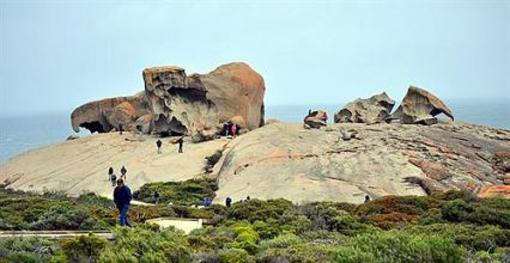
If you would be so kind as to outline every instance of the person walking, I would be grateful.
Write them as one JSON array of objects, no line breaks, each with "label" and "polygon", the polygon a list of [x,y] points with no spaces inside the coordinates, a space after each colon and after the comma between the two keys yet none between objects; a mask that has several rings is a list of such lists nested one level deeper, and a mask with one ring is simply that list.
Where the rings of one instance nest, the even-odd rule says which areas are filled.
[{"label": "person walking", "polygon": [[177,143],[178,141],[178,153],[183,153],[183,148],[184,136],[182,136],[178,139]]},{"label": "person walking", "polygon": [[162,142],[159,138],[156,142],[157,150],[158,154],[162,154],[161,153]]},{"label": "person walking", "polygon": [[125,166],[122,166],[121,171],[120,169],[121,175],[121,179],[125,182],[127,182],[127,168],[126,170]]},{"label": "person walking", "polygon": [[364,203],[367,203],[371,201],[369,200],[371,200],[369,195],[367,195],[366,194]]},{"label": "person walking", "polygon": [[211,206],[212,202],[212,199],[209,197],[205,197],[204,201],[204,205],[206,208],[210,206]]},{"label": "person walking", "polygon": [[226,200],[226,207],[231,207],[232,201],[233,200],[229,197],[227,197]]},{"label": "person walking", "polygon": [[115,174],[115,173],[113,173],[110,178],[112,186],[113,187],[117,186],[116,185],[117,177]]},{"label": "person walking", "polygon": [[108,181],[111,181],[112,175],[114,174],[114,170],[113,167],[110,167],[108,170]]},{"label": "person walking", "polygon": [[119,222],[121,226],[127,226],[131,227],[131,225],[129,221],[128,220],[128,214],[130,203],[132,199],[132,194],[130,188],[126,185],[122,179],[118,179],[120,180],[117,180],[117,186],[114,190],[114,202],[116,206],[119,211]]},{"label": "person walking", "polygon": [[120,122],[118,127],[119,131],[119,134],[122,135],[123,133],[123,129],[124,131],[123,126],[123,124],[121,123]]}]

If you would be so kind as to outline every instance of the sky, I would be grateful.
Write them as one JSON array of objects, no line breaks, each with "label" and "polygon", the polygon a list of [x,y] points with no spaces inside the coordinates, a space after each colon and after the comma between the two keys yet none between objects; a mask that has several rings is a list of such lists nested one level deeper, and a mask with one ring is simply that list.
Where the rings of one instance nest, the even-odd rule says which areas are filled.
[{"label": "sky", "polygon": [[75,107],[90,101],[108,97],[131,95],[143,90],[142,70],[147,67],[162,65],[177,65],[185,68],[187,73],[207,73],[219,65],[235,61],[247,62],[264,77],[266,85],[266,105],[339,104],[384,91],[399,101],[411,84],[427,89],[441,98],[452,99],[510,99],[510,1],[413,1],[287,1],[267,0],[233,1],[48,1],[0,0],[0,116],[27,115],[48,112],[72,111]]}]

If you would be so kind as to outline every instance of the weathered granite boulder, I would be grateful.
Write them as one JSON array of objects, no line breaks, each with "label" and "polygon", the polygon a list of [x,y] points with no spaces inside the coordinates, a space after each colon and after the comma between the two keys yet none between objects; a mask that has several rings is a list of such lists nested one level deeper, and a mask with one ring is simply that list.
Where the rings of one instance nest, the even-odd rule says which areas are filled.
[{"label": "weathered granite boulder", "polygon": [[150,106],[150,110],[153,115],[152,120],[152,133],[164,135],[177,135],[188,134],[194,137],[199,137],[204,130],[215,130],[218,122],[219,123],[216,106],[206,96],[207,90],[200,80],[198,75],[187,76],[183,68],[176,67],[158,67],[148,68],[143,71],[143,76],[145,83],[145,92]]},{"label": "weathered granite boulder", "polygon": [[80,127],[88,129],[91,132],[107,132],[119,128],[119,124],[122,124],[124,130],[133,131],[137,128],[134,122],[140,117],[150,113],[149,105],[143,92],[133,96],[112,98],[89,102],[75,109],[71,115],[71,122],[74,131],[78,132]]},{"label": "weathered granite boulder", "polygon": [[391,120],[406,124],[422,124],[429,125],[437,123],[436,115],[443,113],[454,121],[454,117],[452,111],[437,97],[425,90],[411,85],[406,95],[397,109],[390,118]]},{"label": "weathered granite boulder", "polygon": [[316,111],[311,111],[304,119],[304,127],[308,129],[312,128],[316,129],[320,129],[320,127],[327,126],[327,121],[328,117],[326,112],[321,110],[314,110]]},{"label": "weathered granite boulder", "polygon": [[82,127],[88,129],[92,132],[107,132],[117,129],[121,123],[124,130],[139,132],[147,134],[151,133],[163,135],[182,134],[188,134],[195,140],[213,138],[218,131],[218,126],[227,121],[235,121],[244,132],[264,125],[264,106],[263,101],[265,90],[264,81],[262,77],[245,63],[230,63],[219,67],[207,74],[193,74],[188,76],[182,68],[171,66],[147,68],[143,72],[145,91],[134,96],[113,98],[88,103],[77,108],[72,114],[72,124],[75,131]]},{"label": "weathered granite boulder", "polygon": [[334,123],[366,123],[370,124],[377,123],[385,121],[387,117],[389,117],[395,103],[384,91],[383,93],[375,95],[367,99],[358,99],[354,101],[349,103],[342,109],[334,115]]},{"label": "weathered granite boulder", "polygon": [[197,76],[206,88],[207,92],[207,98],[214,102],[217,108],[220,122],[223,123],[234,117],[244,119],[245,128],[251,130],[264,125],[264,104],[263,100],[265,92],[265,88],[264,79],[246,63],[239,62],[235,63],[231,63],[220,66],[208,74],[201,74]]}]

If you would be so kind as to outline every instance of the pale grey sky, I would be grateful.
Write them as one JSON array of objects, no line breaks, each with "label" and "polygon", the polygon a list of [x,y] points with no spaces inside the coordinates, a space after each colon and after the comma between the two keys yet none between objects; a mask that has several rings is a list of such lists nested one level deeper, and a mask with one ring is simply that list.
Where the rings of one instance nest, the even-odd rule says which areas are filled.
[{"label": "pale grey sky", "polygon": [[265,77],[266,85],[266,104],[337,104],[383,91],[398,99],[403,96],[409,84],[421,86],[444,98],[510,98],[510,1],[282,1],[268,0],[232,1],[48,1],[0,0],[0,115],[29,114],[56,111],[69,111],[83,103],[101,98],[134,94],[143,89],[142,70],[146,67],[158,65],[178,65],[192,72],[205,73],[224,63],[244,60]]}]

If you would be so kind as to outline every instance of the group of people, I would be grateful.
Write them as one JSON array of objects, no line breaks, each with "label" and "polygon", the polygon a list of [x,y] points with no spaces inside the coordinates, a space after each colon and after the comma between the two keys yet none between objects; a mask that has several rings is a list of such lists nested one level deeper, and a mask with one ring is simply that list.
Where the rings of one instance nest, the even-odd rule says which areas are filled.
[{"label": "group of people", "polygon": [[238,130],[239,128],[237,124],[230,121],[229,121],[223,125],[223,131],[226,137],[227,136],[232,136],[234,137],[238,135]]},{"label": "group of people", "polygon": [[[178,153],[183,153],[183,150],[184,136],[182,136],[176,141],[178,145]],[[156,142],[157,150],[158,154],[161,154],[162,152],[162,146],[163,144],[161,140],[159,138]]]},{"label": "group of people", "polygon": [[117,176],[114,171],[113,167],[110,167],[108,170],[108,181],[111,182],[113,188],[114,187],[116,186],[117,179],[122,179],[125,183],[127,180],[127,170],[125,166],[122,166],[121,170],[120,168],[120,174],[121,172],[120,178],[117,178]]}]

